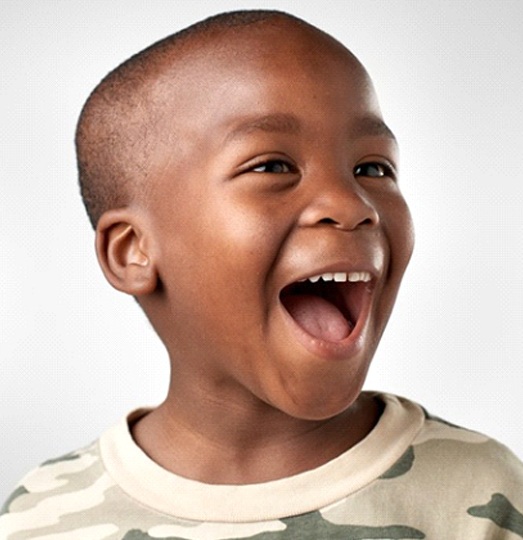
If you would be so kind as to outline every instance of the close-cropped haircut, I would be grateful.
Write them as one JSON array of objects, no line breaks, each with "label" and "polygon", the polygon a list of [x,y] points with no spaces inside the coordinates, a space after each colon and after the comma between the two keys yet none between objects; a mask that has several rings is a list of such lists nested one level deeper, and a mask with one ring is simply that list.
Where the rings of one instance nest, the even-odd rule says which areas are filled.
[{"label": "close-cropped haircut", "polygon": [[145,197],[147,193],[148,158],[154,146],[155,126],[163,113],[151,103],[150,89],[155,79],[163,73],[176,59],[183,58],[183,50],[207,38],[231,32],[236,28],[259,23],[272,19],[284,19],[298,25],[312,27],[308,23],[284,12],[272,10],[243,10],[219,14],[196,23],[153,44],[125,61],[103,78],[90,95],[83,108],[78,122],[75,139],[80,189],[83,201],[92,226],[96,228],[100,216],[107,210],[126,206],[137,196]]}]

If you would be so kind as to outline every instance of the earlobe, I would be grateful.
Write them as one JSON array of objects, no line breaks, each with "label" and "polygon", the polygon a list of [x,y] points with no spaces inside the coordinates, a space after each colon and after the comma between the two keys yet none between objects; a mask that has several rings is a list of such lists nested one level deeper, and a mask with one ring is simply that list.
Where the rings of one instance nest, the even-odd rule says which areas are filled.
[{"label": "earlobe", "polygon": [[106,278],[112,286],[121,291],[134,296],[141,296],[150,294],[156,290],[158,278],[155,266],[147,247],[147,240],[142,227],[136,217],[126,209],[106,211],[100,218],[96,230],[96,250],[98,259]]}]

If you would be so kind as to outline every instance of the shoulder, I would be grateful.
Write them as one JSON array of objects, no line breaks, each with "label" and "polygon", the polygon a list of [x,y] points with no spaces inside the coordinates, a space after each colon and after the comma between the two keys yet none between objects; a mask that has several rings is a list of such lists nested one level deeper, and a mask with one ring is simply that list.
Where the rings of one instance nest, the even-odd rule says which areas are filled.
[{"label": "shoulder", "polygon": [[102,503],[106,492],[113,483],[105,472],[96,442],[86,447],[57,458],[46,461],[27,474],[4,503],[0,512],[0,536],[8,539],[10,534],[27,529],[28,523],[32,529],[43,529],[56,523],[68,514],[72,514],[87,507],[94,507]]},{"label": "shoulder", "polygon": [[523,486],[523,464],[514,454],[511,450],[499,442],[484,434],[455,425],[429,413],[424,410],[425,420],[421,429],[413,441],[412,445],[415,453],[420,457],[431,463],[440,470],[446,470],[451,471],[455,474],[470,474],[480,471],[482,478],[496,478],[509,484],[516,483],[519,487]]},{"label": "shoulder", "polygon": [[[396,410],[395,415],[409,411],[407,416],[416,417],[416,422],[411,422],[417,428],[410,438],[401,457],[382,477],[391,479],[409,472],[409,478],[422,482],[426,479],[426,484],[439,486],[446,482],[448,486],[454,485],[469,486],[472,482],[475,487],[485,484],[508,490],[514,490],[523,495],[523,463],[506,446],[484,434],[458,426],[429,413],[420,405],[401,397],[382,394],[381,398],[385,403],[385,413],[392,405]],[[413,409],[418,411],[416,415],[412,414]],[[397,438],[397,432],[392,434]]]},{"label": "shoulder", "polygon": [[451,513],[460,507],[472,522],[503,530],[505,534],[514,533],[523,537],[523,464],[513,452],[501,443],[483,434],[454,425],[425,412],[425,421],[422,428],[414,440],[411,447],[412,458],[418,486],[432,486],[427,491],[434,501],[438,501],[439,506],[447,508],[446,513]]},{"label": "shoulder", "polygon": [[356,510],[371,522],[374,518],[374,508],[379,507],[393,517],[395,522],[404,524],[424,533],[426,538],[495,538],[501,540],[523,538],[523,464],[508,448],[486,435],[457,426],[430,414],[418,404],[396,396],[386,396],[384,418],[390,403],[397,415],[416,409],[416,430],[404,448],[401,455],[386,472],[346,503],[351,505],[351,512]]}]

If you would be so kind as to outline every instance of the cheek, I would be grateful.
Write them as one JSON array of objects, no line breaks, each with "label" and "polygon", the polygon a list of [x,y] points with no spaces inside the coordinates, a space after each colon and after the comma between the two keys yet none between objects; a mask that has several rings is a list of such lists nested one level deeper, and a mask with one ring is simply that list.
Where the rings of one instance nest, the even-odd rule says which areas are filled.
[{"label": "cheek", "polygon": [[414,234],[412,221],[409,209],[402,196],[398,193],[388,199],[379,210],[381,221],[381,226],[388,252],[388,266],[378,302],[375,321],[379,333],[383,332],[392,311],[402,279],[412,254],[414,242]]},{"label": "cheek", "polygon": [[172,241],[165,246],[168,257],[165,272],[174,271],[175,280],[171,280],[173,299],[189,290],[187,301],[196,300],[192,308],[201,310],[201,316],[213,318],[218,314],[236,319],[240,312],[247,318],[251,305],[256,303],[263,294],[265,282],[278,253],[282,235],[275,226],[277,219],[263,208],[253,206],[247,207],[243,201],[232,200],[222,197],[219,204],[212,204],[207,200],[190,211],[185,211],[180,223],[180,234],[173,234]]},{"label": "cheek", "polygon": [[220,203],[209,212],[206,219],[206,227],[201,236],[211,243],[210,248],[218,259],[234,266],[243,265],[247,267],[253,266],[257,273],[267,272],[268,268],[273,262],[288,232],[292,227],[292,219],[286,205],[268,196],[237,193],[222,197]]},{"label": "cheek", "polygon": [[407,204],[403,197],[398,193],[382,213],[384,230],[388,240],[391,252],[390,271],[391,274],[396,274],[400,280],[408,264],[412,254],[414,245],[414,229],[411,215]]},{"label": "cheek", "polygon": [[397,231],[398,237],[402,237],[402,254],[404,261],[405,269],[409,262],[413,252],[415,241],[414,225],[410,211],[406,203],[404,201],[404,209],[402,213],[403,217],[402,223]]}]

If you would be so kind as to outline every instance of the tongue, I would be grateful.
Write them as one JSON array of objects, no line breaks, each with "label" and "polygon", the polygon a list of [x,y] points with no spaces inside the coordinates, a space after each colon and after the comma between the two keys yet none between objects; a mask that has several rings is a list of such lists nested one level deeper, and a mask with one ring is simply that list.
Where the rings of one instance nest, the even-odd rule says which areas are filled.
[{"label": "tongue", "polygon": [[290,295],[285,298],[285,306],[287,310],[297,323],[306,331],[313,336],[320,339],[328,341],[339,341],[347,337],[350,333],[352,329],[352,325],[348,322],[337,307],[320,296],[302,294],[300,295]]}]

